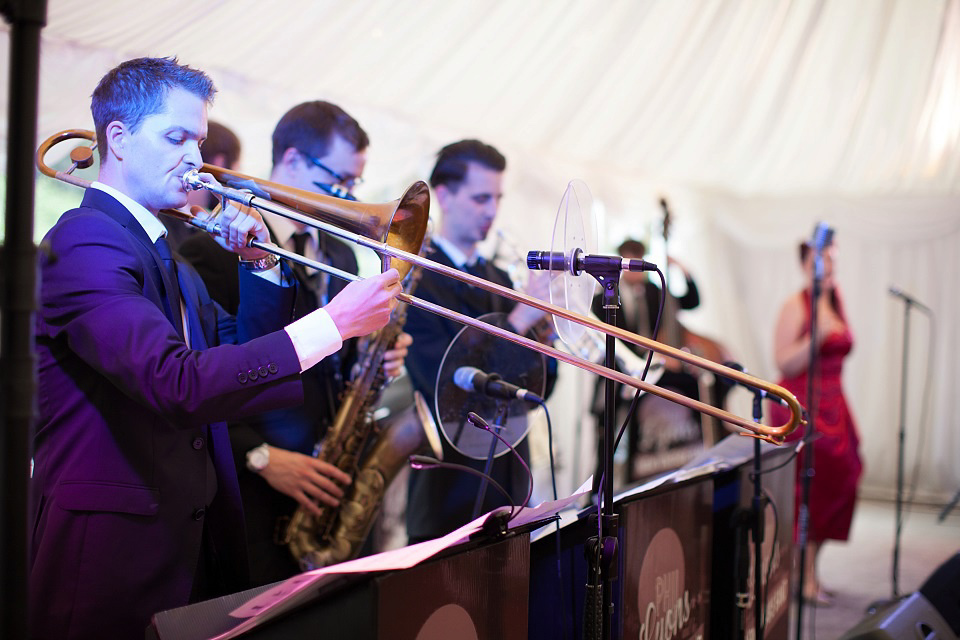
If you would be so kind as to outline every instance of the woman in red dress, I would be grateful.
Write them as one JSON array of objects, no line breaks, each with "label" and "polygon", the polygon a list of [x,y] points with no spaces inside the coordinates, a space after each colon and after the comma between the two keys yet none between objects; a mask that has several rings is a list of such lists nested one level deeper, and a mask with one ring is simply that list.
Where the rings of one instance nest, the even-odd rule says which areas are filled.
[{"label": "woman in red dress", "polygon": [[[842,391],[841,378],[843,360],[851,351],[853,339],[833,277],[834,246],[823,249],[823,271],[821,292],[817,305],[817,326],[818,360],[814,383],[815,411],[813,425],[819,437],[812,443],[814,474],[810,488],[808,537],[804,573],[803,596],[808,602],[822,606],[832,604],[829,595],[821,586],[816,571],[816,558],[825,540],[848,540],[862,464],[858,452],[859,440],[856,427]],[[775,331],[775,360],[782,376],[780,384],[790,390],[809,411],[812,405],[807,397],[810,360],[811,290],[807,288],[792,295],[781,308]],[[814,257],[809,245],[801,244],[800,256],[808,282],[812,282]],[[802,498],[801,475],[804,463],[802,450],[797,463],[796,505],[798,509]],[[784,422],[789,419],[784,409],[775,406],[773,418]],[[803,428],[795,430],[787,440],[797,440],[803,436]]]}]

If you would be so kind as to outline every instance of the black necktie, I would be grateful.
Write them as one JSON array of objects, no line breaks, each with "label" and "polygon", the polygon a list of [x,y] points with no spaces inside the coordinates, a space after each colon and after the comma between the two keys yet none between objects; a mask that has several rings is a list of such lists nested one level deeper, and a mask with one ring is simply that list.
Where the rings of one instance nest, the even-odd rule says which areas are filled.
[{"label": "black necktie", "polygon": [[[472,285],[468,287],[468,295],[474,304],[480,305],[479,309],[483,309],[482,313],[503,311],[503,303],[500,297],[486,290]],[[488,262],[483,257],[478,257],[476,261],[472,264],[464,264],[464,271],[484,280],[495,282],[493,275],[490,270]]]},{"label": "black necktie", "polygon": [[165,273],[164,286],[166,290],[170,318],[179,335],[183,338],[183,316],[181,310],[181,298],[175,260],[174,260],[165,236],[161,236],[154,244],[163,262]]},{"label": "black necktie", "polygon": [[465,264],[464,270],[472,275],[486,280],[489,279],[487,274],[486,261],[482,258],[478,258],[473,264]]},{"label": "black necktie", "polygon": [[[300,280],[315,298],[314,308],[325,305],[328,301],[326,293],[326,274],[312,269],[308,270],[300,264],[295,264],[292,269]],[[305,252],[310,233],[309,231],[294,233],[292,237],[295,253],[305,257]],[[313,259],[319,262],[324,260],[323,252],[319,250]]]},{"label": "black necktie", "polygon": [[[305,256],[305,251],[309,233],[305,231],[294,233],[292,237],[294,252],[301,256]],[[308,277],[306,274],[305,267],[299,263],[294,263],[293,269],[301,279],[301,280],[306,281]]]}]

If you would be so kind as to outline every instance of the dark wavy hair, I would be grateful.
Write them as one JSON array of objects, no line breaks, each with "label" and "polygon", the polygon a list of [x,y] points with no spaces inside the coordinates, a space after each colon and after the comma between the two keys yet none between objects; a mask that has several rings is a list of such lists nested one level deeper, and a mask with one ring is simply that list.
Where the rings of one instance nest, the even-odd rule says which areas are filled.
[{"label": "dark wavy hair", "polygon": [[122,63],[107,73],[100,81],[92,95],[91,108],[96,130],[97,139],[102,142],[98,146],[101,161],[107,156],[106,127],[113,121],[121,121],[135,133],[140,127],[144,119],[163,110],[168,92],[173,88],[181,88],[199,97],[209,104],[213,100],[216,90],[211,79],[204,72],[178,63],[177,58],[137,58]]},{"label": "dark wavy hair", "polygon": [[474,139],[468,139],[452,143],[442,148],[438,154],[437,160],[430,177],[430,185],[435,188],[439,185],[443,185],[455,193],[466,178],[469,162],[475,162],[493,171],[504,172],[506,165],[506,159],[497,149],[490,145]]},{"label": "dark wavy hair", "polygon": [[205,162],[211,162],[218,154],[224,157],[223,163],[225,168],[230,169],[235,167],[239,160],[241,152],[241,144],[235,133],[226,126],[214,121],[209,121],[207,137],[201,150],[201,154]]}]

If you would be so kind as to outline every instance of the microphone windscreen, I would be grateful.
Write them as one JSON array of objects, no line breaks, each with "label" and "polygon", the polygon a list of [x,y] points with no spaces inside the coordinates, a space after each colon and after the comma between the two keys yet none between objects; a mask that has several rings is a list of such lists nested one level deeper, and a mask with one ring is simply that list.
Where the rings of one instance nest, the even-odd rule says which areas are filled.
[{"label": "microphone windscreen", "polygon": [[474,381],[477,375],[482,373],[480,370],[474,367],[464,366],[455,370],[453,377],[453,381],[456,386],[462,390],[470,392],[475,391],[475,385]]}]

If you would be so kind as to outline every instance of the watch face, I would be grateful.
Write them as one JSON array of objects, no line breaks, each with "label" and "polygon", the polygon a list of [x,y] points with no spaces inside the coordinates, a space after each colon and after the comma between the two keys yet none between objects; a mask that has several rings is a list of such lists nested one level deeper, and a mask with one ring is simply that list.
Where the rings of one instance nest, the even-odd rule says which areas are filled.
[{"label": "watch face", "polygon": [[266,467],[269,461],[269,454],[267,450],[259,447],[250,452],[248,459],[248,466],[257,471],[261,470]]}]

